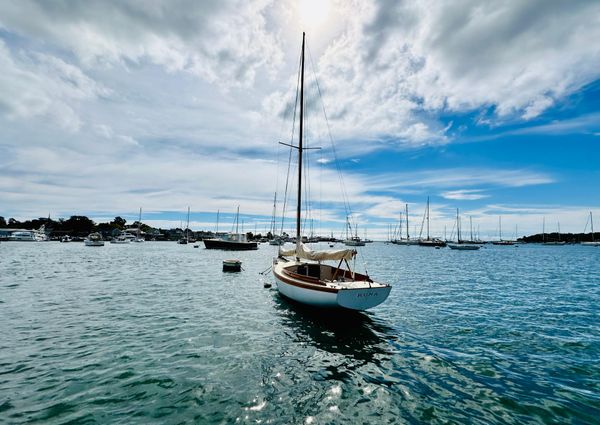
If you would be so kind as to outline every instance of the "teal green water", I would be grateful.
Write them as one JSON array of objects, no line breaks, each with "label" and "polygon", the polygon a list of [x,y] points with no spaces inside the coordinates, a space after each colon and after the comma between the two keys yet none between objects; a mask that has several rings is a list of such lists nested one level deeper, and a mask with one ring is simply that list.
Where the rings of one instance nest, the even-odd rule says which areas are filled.
[{"label": "teal green water", "polygon": [[356,315],[330,315],[307,310],[282,300],[275,289],[263,289],[263,280],[274,282],[271,273],[262,278],[258,273],[270,265],[274,247],[262,245],[258,251],[233,254],[243,261],[244,272],[224,275],[220,262],[232,254],[169,243],[155,243],[85,247],[80,243],[0,243],[0,423],[269,423],[273,424],[328,423],[600,423],[600,248],[575,246],[486,247],[474,252],[407,247],[374,243],[361,250],[370,275],[395,286],[386,303],[368,312]]}]

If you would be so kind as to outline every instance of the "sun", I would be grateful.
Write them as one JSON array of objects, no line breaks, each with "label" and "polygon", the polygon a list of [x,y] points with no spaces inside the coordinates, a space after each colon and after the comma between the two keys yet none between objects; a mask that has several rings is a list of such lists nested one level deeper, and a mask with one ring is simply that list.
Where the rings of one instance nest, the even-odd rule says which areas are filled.
[{"label": "sun", "polygon": [[330,5],[328,0],[298,0],[298,11],[301,25],[306,29],[315,29],[321,26],[328,20]]}]

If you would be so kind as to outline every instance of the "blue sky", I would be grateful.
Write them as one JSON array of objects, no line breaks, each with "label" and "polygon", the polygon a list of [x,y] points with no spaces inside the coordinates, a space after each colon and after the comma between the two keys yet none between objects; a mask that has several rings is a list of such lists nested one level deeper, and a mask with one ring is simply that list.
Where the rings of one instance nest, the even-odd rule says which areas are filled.
[{"label": "blue sky", "polygon": [[292,122],[284,114],[292,105],[302,29],[306,31],[311,55],[307,62],[308,141],[324,150],[311,152],[311,202],[315,229],[341,234],[345,219],[343,199],[314,84],[317,75],[355,221],[373,237],[384,238],[408,202],[412,227],[420,224],[427,196],[431,198],[434,235],[452,226],[456,208],[472,218],[484,237],[497,235],[498,216],[502,215],[504,229],[519,227],[519,234],[539,232],[545,217],[548,230],[583,231],[590,209],[600,218],[600,45],[600,3],[593,1],[562,2],[396,1],[243,1],[181,2],[1,2],[0,12],[0,215],[22,219],[41,216],[63,217],[82,213],[100,220],[120,215],[134,221],[141,205],[145,222],[162,227],[178,226],[190,205],[193,229],[214,229],[216,212],[220,209],[223,230],[239,204],[246,229],[263,231],[270,221],[274,191],[282,192],[287,153],[276,141],[290,139]]}]

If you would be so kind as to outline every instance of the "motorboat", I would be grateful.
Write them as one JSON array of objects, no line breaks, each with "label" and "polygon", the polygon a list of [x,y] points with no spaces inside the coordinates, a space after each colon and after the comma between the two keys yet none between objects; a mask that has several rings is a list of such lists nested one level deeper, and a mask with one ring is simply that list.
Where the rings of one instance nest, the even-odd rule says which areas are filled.
[{"label": "motorboat", "polygon": [[104,246],[105,243],[100,233],[95,232],[93,233],[92,233],[84,240],[85,246]]}]

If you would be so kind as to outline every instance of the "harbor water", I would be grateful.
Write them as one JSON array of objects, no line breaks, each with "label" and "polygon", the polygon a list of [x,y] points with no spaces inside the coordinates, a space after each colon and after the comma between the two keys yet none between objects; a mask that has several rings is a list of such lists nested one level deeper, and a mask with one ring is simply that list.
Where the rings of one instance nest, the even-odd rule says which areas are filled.
[{"label": "harbor water", "polygon": [[[270,266],[276,247],[261,245],[258,251],[230,253],[165,242],[87,247],[80,243],[37,243],[0,242],[0,423],[118,423],[129,424],[170,423],[355,424],[414,423],[600,423],[600,248],[579,246],[485,246],[477,252],[372,243],[360,249],[358,269],[366,267],[372,278],[394,285],[387,302],[363,314],[333,314],[304,309],[279,297],[271,273],[259,274]],[[222,273],[222,260],[235,257],[243,261],[241,273]]]}]

